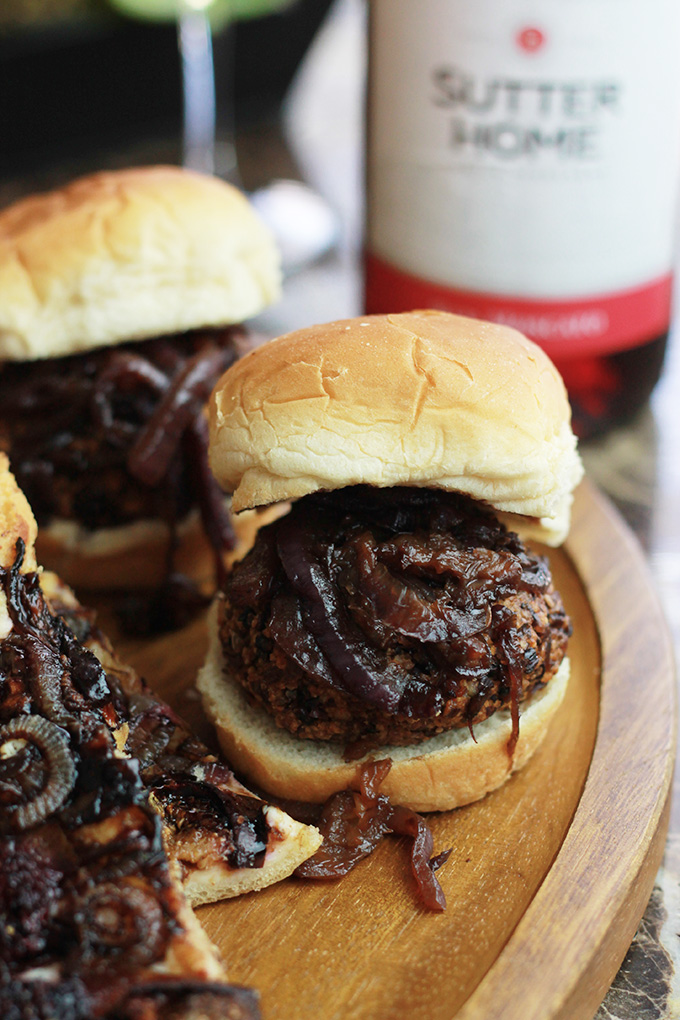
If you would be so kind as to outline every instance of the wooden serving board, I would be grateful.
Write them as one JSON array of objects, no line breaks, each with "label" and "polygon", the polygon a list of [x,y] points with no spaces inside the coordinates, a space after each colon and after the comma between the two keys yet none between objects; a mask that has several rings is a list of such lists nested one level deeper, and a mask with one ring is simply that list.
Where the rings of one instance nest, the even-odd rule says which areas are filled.
[{"label": "wooden serving board", "polygon": [[[299,1020],[303,1018],[383,1020],[404,1015],[415,1020],[550,1020],[592,1017],[624,955],[647,902],[662,854],[667,822],[675,736],[675,699],[672,648],[639,546],[611,505],[586,482],[577,493],[572,531],[565,550],[550,552],[554,576],[575,626],[570,646],[572,677],[564,703],[531,763],[504,787],[473,806],[430,817],[437,850],[454,847],[448,864],[438,873],[449,903],[446,913],[437,916],[421,909],[414,894],[406,842],[391,838],[344,879],[330,884],[289,880],[267,890],[198,910],[199,919],[226,956],[231,980],[258,988],[265,1020]],[[146,645],[120,641],[119,650],[204,736],[210,733],[191,685],[206,646],[205,624],[200,622],[182,632]]]}]

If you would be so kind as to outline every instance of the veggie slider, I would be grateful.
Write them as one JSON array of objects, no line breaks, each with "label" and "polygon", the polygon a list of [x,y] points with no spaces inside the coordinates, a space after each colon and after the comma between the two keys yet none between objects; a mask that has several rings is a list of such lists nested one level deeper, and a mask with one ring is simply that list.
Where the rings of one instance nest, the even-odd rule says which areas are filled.
[{"label": "veggie slider", "polygon": [[217,480],[232,495],[234,511],[292,500],[291,512],[260,532],[254,547],[226,581],[210,654],[197,683],[231,763],[272,794],[319,802],[351,783],[358,759],[388,757],[393,761],[383,789],[394,801],[422,811],[448,809],[480,798],[529,760],[562,698],[568,678],[566,650],[570,624],[545,559],[526,546],[511,528],[520,524],[551,545],[560,544],[568,529],[572,491],[582,474],[563,383],[547,355],[515,330],[440,311],[356,318],[303,329],[271,341],[230,368],[214,390],[210,407],[210,461]]},{"label": "veggie slider", "polygon": [[222,181],[174,167],[159,166],[90,175],[55,191],[22,199],[0,212],[0,449],[5,451],[39,521],[39,560],[78,587],[156,588],[167,575],[212,548],[217,560],[232,538],[223,499],[207,466],[207,426],[202,410],[216,380],[249,344],[241,323],[279,295],[279,259],[273,240],[242,194]]}]

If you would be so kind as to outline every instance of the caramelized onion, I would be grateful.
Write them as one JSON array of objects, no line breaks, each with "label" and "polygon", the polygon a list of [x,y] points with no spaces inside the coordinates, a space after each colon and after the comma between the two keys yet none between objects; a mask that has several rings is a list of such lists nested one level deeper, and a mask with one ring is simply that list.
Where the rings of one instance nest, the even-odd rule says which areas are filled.
[{"label": "caramelized onion", "polygon": [[379,705],[387,711],[395,711],[406,683],[406,678],[380,657],[375,650],[367,646],[360,632],[346,615],[337,586],[332,581],[328,564],[328,550],[316,551],[318,539],[308,537],[323,534],[323,530],[311,528],[307,531],[300,530],[293,512],[279,521],[278,536],[278,552],[284,570],[292,586],[302,598],[301,609],[307,627],[327,657],[345,689]]},{"label": "caramelized onion", "polygon": [[503,608],[496,608],[494,615],[499,628],[499,652],[506,664],[509,679],[512,728],[511,735],[506,746],[506,750],[511,763],[513,761],[515,749],[519,738],[519,707],[521,686],[523,675],[521,652],[516,646],[516,622],[514,614]]},{"label": "caramelized onion", "polygon": [[[391,574],[385,565],[379,561],[370,535],[365,534],[354,540],[360,590],[368,600],[373,611],[389,628],[407,637],[426,642],[439,643],[479,633],[487,627],[490,620],[489,606],[472,604],[463,591],[461,599],[462,607],[456,606],[448,598],[423,597],[423,593]],[[444,565],[440,563],[437,571],[444,569]]]},{"label": "caramelized onion", "polygon": [[52,649],[44,643],[34,639],[25,642],[24,655],[26,662],[26,671],[37,710],[54,722],[62,725],[68,717],[68,713],[63,703],[63,695],[61,683],[64,670],[61,661],[55,657]]},{"label": "caramelized onion", "polygon": [[317,824],[323,836],[323,843],[316,853],[296,869],[296,876],[308,879],[332,879],[344,876],[361,860],[370,854],[389,830],[387,819],[391,808],[388,798],[379,794],[378,789],[391,767],[391,760],[365,763],[358,771],[359,791],[345,790],[332,796],[325,804]]},{"label": "caramelized onion", "polygon": [[224,495],[211,471],[208,458],[209,439],[207,422],[203,416],[199,415],[186,428],[186,443],[189,449],[193,478],[204,530],[212,547],[216,552],[216,571],[218,588],[222,587],[225,579],[224,564],[220,553],[234,548],[236,542],[230,515],[227,508]]},{"label": "caramelized onion", "polygon": [[[196,508],[215,556],[219,584],[223,579],[223,552],[236,544],[224,498],[209,470],[202,407],[216,381],[246,345],[238,326],[163,337],[31,364],[4,364],[0,373],[0,429],[15,472],[41,526],[56,518],[75,521],[90,531],[126,525],[144,518],[164,520],[172,534],[167,574],[172,573],[172,555],[179,542],[179,525]],[[159,626],[168,597],[161,608],[145,615],[156,629],[171,629]],[[182,623],[191,606],[180,589],[177,616]],[[172,608],[168,611],[171,624],[175,618]]]},{"label": "caramelized onion", "polygon": [[91,890],[78,904],[76,912],[81,950],[85,958],[91,961],[96,959],[100,966],[106,966],[112,957],[124,957],[124,965],[130,968],[148,965],[156,959],[165,941],[165,926],[162,908],[155,895],[130,881],[118,885],[108,882]]},{"label": "caramelized onion", "polygon": [[148,421],[138,436],[129,454],[128,465],[131,474],[147,485],[156,485],[165,474],[185,428],[201,411],[217,379],[233,360],[231,352],[218,348],[200,351],[187,361],[183,368],[167,388]]},{"label": "caramelized onion", "polygon": [[62,806],[75,785],[76,769],[72,760],[68,736],[63,729],[46,719],[38,716],[17,716],[0,727],[0,763],[10,763],[26,741],[37,748],[43,761],[47,776],[45,784],[37,794],[23,803],[5,805],[4,812],[11,829],[22,831],[36,825]]},{"label": "caramelized onion", "polygon": [[[168,778],[167,758],[160,761],[164,775],[156,782],[153,777],[153,770],[145,772],[147,783],[161,805],[164,819],[180,832],[193,828],[220,832],[229,842],[230,848],[227,852],[228,863],[235,868],[263,866],[268,840],[268,828],[262,802],[251,796],[237,794],[221,783],[217,786],[207,779],[197,779],[185,773]],[[178,760],[179,769],[187,764]]]},{"label": "caramelized onion", "polygon": [[133,353],[129,351],[114,351],[109,356],[103,368],[97,375],[93,386],[91,398],[91,410],[94,422],[103,428],[110,431],[117,425],[111,401],[113,394],[117,391],[126,392],[138,387],[148,388],[155,396],[161,394],[168,388],[168,380],[165,374],[139,353]]},{"label": "caramelized onion", "polygon": [[496,589],[499,585],[516,584],[522,573],[521,565],[517,557],[506,551],[498,551],[478,546],[472,549],[463,547],[451,534],[436,532],[430,535],[401,535],[380,545],[379,554],[381,559],[399,567],[402,571],[425,576],[449,575],[458,582],[462,590],[470,588],[477,592],[489,589]]},{"label": "caramelized onion", "polygon": [[450,851],[445,851],[432,859],[433,841],[431,831],[422,816],[407,808],[392,805],[388,797],[379,793],[379,788],[390,770],[392,761],[386,759],[364,764],[358,771],[359,791],[347,790],[335,794],[324,805],[318,826],[324,838],[322,845],[314,855],[297,868],[295,874],[301,878],[326,880],[338,878],[348,873],[354,866],[371,853],[386,834],[393,833],[407,836],[413,840],[411,851],[411,865],[420,899],[428,910],[440,912],[447,906],[444,893],[434,873],[448,858]]},{"label": "caramelized onion", "polygon": [[251,609],[262,609],[273,590],[277,564],[276,544],[273,529],[265,528],[259,532],[257,541],[246,558],[239,563],[238,568],[230,574],[228,583],[232,597],[238,604]]},{"label": "caramelized onion", "polygon": [[402,806],[393,806],[389,818],[389,825],[392,832],[410,837],[413,841],[411,852],[411,862],[412,870],[418,886],[419,894],[424,906],[431,911],[440,912],[446,909],[446,899],[434,872],[448,860],[451,850],[447,850],[432,859],[433,843],[432,834],[424,819],[415,812]]},{"label": "caramelized onion", "polygon": [[[4,592],[14,628],[2,643],[1,688],[3,716],[13,715],[0,729],[0,914],[5,903],[0,945],[4,980],[0,980],[0,1015],[66,1017],[129,1016],[125,1009],[131,973],[165,959],[173,935],[184,927],[170,863],[163,847],[162,823],[141,780],[139,762],[121,757],[111,729],[126,709],[121,689],[106,692],[107,676],[99,673],[85,651],[80,655],[62,620],[52,614],[41,591],[39,574],[19,572],[25,546],[20,540],[14,565],[9,570],[0,566],[0,590]],[[16,704],[27,704],[32,711],[52,711],[56,703],[62,704],[64,727],[38,714],[16,715]],[[40,680],[44,677],[50,690],[44,700],[39,699]]]},{"label": "caramelized onion", "polygon": [[323,680],[333,687],[337,683],[327,659],[304,624],[298,599],[291,593],[282,592],[276,595],[272,601],[269,629],[272,638],[291,660],[307,673]]}]

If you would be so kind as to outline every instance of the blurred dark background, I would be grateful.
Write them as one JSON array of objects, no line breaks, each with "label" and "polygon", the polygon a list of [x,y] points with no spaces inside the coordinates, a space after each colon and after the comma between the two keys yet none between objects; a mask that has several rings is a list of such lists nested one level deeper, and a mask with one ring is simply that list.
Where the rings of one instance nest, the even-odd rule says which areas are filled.
[{"label": "blurred dark background", "polygon": [[[9,179],[63,163],[86,165],[101,152],[145,146],[156,140],[171,140],[163,158],[180,160],[181,82],[176,28],[173,24],[144,22],[115,13],[104,0],[0,0],[0,179]],[[277,13],[235,23],[214,33],[219,118],[233,116],[240,132],[274,118],[302,58],[333,0],[298,0]]]}]

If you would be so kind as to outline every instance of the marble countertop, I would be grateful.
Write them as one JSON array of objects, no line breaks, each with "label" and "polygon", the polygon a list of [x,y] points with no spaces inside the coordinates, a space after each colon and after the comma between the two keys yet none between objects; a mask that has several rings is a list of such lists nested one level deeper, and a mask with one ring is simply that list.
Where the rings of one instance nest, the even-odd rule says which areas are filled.
[{"label": "marble countertop", "polygon": [[[643,547],[671,631],[676,652],[676,661],[680,661],[680,458],[677,451],[680,440],[680,337],[672,335],[664,371],[650,404],[634,420],[598,440],[581,446],[588,475],[605,491],[618,508]],[[652,897],[631,947],[612,986],[596,1015],[597,1020],[665,1020],[680,1017],[680,784],[678,780],[679,759],[676,765],[670,825],[663,865],[658,874]]]},{"label": "marble countertop", "polygon": [[[596,481],[618,507],[644,549],[673,638],[677,663],[680,659],[680,455],[680,336],[672,336],[662,378],[649,405],[633,421],[595,442],[583,445],[582,452],[589,476]],[[598,1020],[663,1020],[680,1016],[680,757],[676,762],[670,825],[665,855],[647,911],[617,977],[596,1016]]]}]

